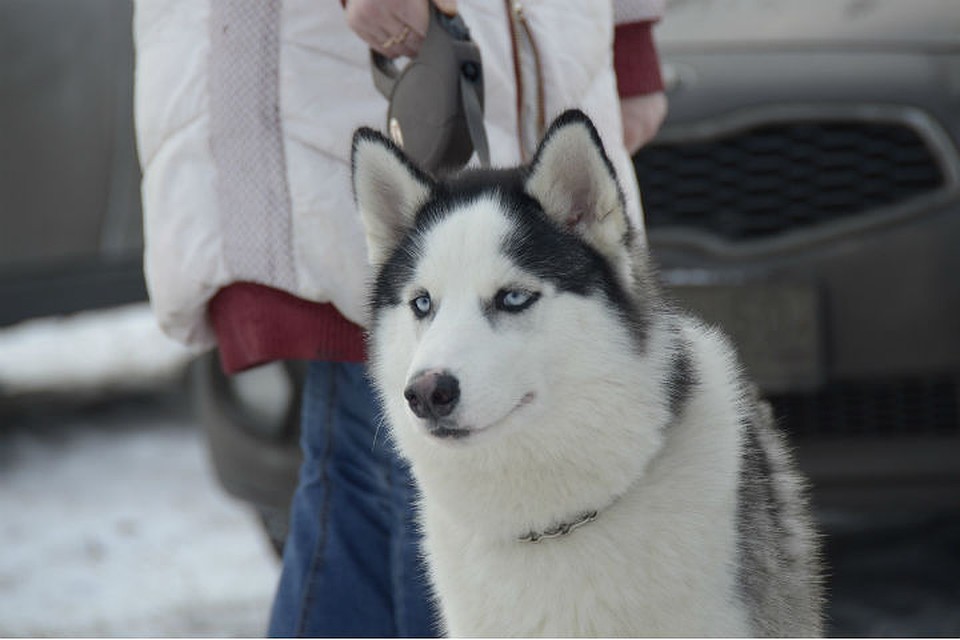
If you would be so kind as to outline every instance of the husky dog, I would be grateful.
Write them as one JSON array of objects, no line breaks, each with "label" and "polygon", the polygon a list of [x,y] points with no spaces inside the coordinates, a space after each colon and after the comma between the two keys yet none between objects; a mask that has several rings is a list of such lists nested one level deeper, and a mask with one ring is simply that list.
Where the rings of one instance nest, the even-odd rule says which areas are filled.
[{"label": "husky dog", "polygon": [[353,181],[375,273],[371,296],[371,371],[397,447],[410,462],[419,486],[425,551],[447,632],[456,636],[815,636],[821,633],[821,595],[816,543],[798,477],[768,411],[743,379],[733,349],[722,334],[671,308],[662,297],[644,247],[635,239],[615,173],[589,118],[572,110],[554,121],[530,164],[518,169],[471,170],[440,180],[415,167],[393,143],[372,129],[360,129],[353,139]]}]

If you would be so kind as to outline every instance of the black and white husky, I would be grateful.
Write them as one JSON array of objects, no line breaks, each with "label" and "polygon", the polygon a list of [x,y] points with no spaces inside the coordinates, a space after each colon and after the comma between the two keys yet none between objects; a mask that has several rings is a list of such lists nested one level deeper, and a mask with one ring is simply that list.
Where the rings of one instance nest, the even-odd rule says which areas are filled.
[{"label": "black and white husky", "polygon": [[660,293],[644,247],[636,242],[614,171],[590,120],[573,110],[554,121],[530,165],[518,169],[472,170],[440,181],[413,165],[395,145],[372,129],[360,129],[353,140],[353,181],[376,275],[371,294],[371,367],[396,444],[411,464],[420,488],[425,551],[448,633],[459,636],[814,636],[821,633],[821,597],[816,544],[799,480],[766,406],[755,398],[724,335],[669,307]]}]

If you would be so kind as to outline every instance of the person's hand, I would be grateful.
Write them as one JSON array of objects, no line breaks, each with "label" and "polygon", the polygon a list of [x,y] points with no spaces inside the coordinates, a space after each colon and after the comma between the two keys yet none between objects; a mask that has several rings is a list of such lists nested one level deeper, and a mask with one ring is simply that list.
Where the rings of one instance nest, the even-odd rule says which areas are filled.
[{"label": "person's hand", "polygon": [[623,98],[620,102],[624,134],[624,143],[631,155],[632,155],[655,136],[661,125],[667,113],[667,98],[663,92]]},{"label": "person's hand", "polygon": [[[428,0],[349,0],[346,4],[346,16],[349,27],[373,50],[390,58],[402,56],[412,57],[418,52],[429,24]],[[432,0],[438,9],[449,15],[456,15],[456,0]]]}]

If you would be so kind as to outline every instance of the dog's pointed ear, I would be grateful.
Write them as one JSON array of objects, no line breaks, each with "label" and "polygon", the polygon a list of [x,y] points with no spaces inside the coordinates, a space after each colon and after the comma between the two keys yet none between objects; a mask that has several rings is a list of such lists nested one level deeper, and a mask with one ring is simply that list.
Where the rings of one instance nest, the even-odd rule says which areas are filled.
[{"label": "dog's pointed ear", "polygon": [[352,177],[354,196],[365,228],[369,259],[374,266],[385,262],[404,234],[413,224],[417,212],[429,197],[434,185],[433,180],[413,164],[395,144],[377,131],[363,126],[354,133],[352,148]]},{"label": "dog's pointed ear", "polygon": [[546,214],[561,226],[578,234],[591,246],[609,259],[619,261],[625,254],[625,248],[632,236],[632,230],[626,212],[623,196],[612,164],[606,155],[599,135],[589,118],[580,110],[571,110],[563,113],[554,121],[545,135],[531,163],[525,185],[526,192],[539,201]]}]

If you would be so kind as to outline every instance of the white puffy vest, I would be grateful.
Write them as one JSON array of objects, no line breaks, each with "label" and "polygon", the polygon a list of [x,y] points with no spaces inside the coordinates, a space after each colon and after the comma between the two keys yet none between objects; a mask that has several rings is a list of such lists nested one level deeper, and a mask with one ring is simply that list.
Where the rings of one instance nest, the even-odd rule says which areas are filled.
[{"label": "white puffy vest", "polygon": [[[213,346],[213,335],[206,318],[206,302],[223,286],[240,280],[265,284],[315,302],[333,302],[345,317],[362,325],[368,271],[362,230],[353,202],[349,177],[349,155],[353,130],[362,125],[383,128],[387,101],[372,87],[367,46],[348,28],[340,3],[334,0],[258,0],[254,2],[224,2],[220,0],[137,0],[134,26],[136,57],[135,119],[143,176],[142,191],[145,222],[145,270],[152,304],[162,327],[171,337],[198,347]],[[522,148],[535,145],[540,97],[536,78],[542,80],[542,108],[547,122],[567,108],[583,108],[597,125],[624,188],[630,215],[642,230],[639,201],[632,164],[622,145],[622,129],[612,61],[613,14],[610,2],[594,0],[460,0],[458,7],[483,55],[485,79],[485,122],[494,166],[514,165],[522,161]]]}]

